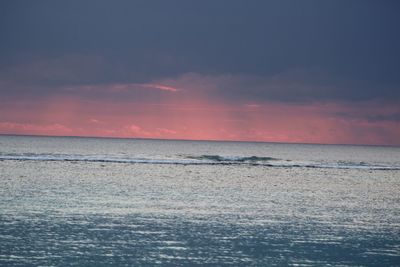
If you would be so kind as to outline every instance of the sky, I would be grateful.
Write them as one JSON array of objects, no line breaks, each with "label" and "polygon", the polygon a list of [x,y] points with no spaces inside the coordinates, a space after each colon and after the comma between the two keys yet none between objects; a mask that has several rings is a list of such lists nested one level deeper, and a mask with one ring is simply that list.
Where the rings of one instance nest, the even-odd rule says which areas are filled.
[{"label": "sky", "polygon": [[102,1],[43,1],[3,0],[0,4],[0,134],[13,134],[110,137],[284,142],[343,144],[400,145],[400,36],[398,28],[400,24],[400,5],[398,1],[315,0],[293,1],[182,0]]}]

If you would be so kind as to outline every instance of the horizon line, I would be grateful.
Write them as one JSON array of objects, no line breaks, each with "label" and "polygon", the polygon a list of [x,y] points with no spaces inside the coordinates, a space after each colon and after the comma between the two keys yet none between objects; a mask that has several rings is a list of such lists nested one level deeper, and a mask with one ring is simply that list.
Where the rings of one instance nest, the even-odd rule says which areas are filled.
[{"label": "horizon line", "polygon": [[361,146],[384,147],[389,147],[400,148],[400,145],[376,144],[362,144],[340,143],[324,143],[302,142],[282,142],[276,141],[238,140],[229,140],[207,139],[180,139],[158,138],[134,137],[121,137],[99,136],[90,136],[68,135],[51,135],[29,134],[12,134],[0,133],[0,136],[28,137],[45,137],[68,138],[86,138],[91,139],[89,138],[96,139],[94,138],[103,139],[121,139],[144,140],[171,141],[181,141],[204,142],[224,142],[247,143],[256,143],[277,144],[310,145],[343,146]]}]

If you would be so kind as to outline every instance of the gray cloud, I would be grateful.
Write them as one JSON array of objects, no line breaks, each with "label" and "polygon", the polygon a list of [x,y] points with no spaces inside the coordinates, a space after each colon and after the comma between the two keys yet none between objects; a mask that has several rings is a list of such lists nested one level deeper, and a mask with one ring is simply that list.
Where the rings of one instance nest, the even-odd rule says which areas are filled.
[{"label": "gray cloud", "polygon": [[[182,75],[174,79],[167,79],[159,81],[160,82],[180,88],[186,88],[193,91],[203,91],[208,94],[227,101],[242,102],[251,102],[255,103],[268,101],[291,102],[327,102],[331,101],[346,102],[376,100],[387,102],[400,101],[400,91],[390,87],[385,87],[363,81],[349,80],[341,77],[337,77],[316,69],[307,70],[297,69],[269,76],[245,75],[234,75],[230,74],[220,75],[204,75],[192,73]],[[391,93],[390,98],[385,97],[385,93]]]},{"label": "gray cloud", "polygon": [[234,101],[241,100],[316,101],[326,100],[355,101],[374,99],[398,101],[400,96],[400,37],[397,33],[400,20],[398,15],[400,5],[394,1],[190,1],[35,1],[29,2],[16,0],[0,2],[0,31],[2,38],[0,45],[0,92],[1,96],[18,95],[41,95],[55,93],[65,93],[63,88],[70,86],[105,85],[182,80],[188,72],[197,74],[197,83],[208,82],[216,96]]},{"label": "gray cloud", "polygon": [[115,101],[150,100],[155,101],[161,96],[175,90],[165,90],[169,87],[177,89],[175,91],[187,98],[194,97],[198,94],[206,95],[211,99],[235,103],[260,103],[268,101],[289,102],[345,102],[379,100],[385,102],[400,101],[400,91],[386,85],[381,85],[360,80],[352,80],[336,76],[317,69],[295,69],[273,75],[235,74],[214,74],[186,73],[174,76],[164,77],[158,79],[146,76],[143,72],[137,71],[106,63],[102,58],[75,55],[57,59],[37,61],[28,65],[14,66],[0,73],[0,89],[3,97],[28,97],[33,99],[39,97],[53,95],[74,95],[84,98],[117,100]]},{"label": "gray cloud", "polygon": [[398,108],[397,111],[393,111],[392,113],[388,114],[356,114],[350,113],[336,112],[335,114],[336,116],[348,119],[360,119],[365,120],[369,122],[375,123],[376,122],[392,122],[399,123],[400,121],[400,114],[399,112],[400,108]]}]

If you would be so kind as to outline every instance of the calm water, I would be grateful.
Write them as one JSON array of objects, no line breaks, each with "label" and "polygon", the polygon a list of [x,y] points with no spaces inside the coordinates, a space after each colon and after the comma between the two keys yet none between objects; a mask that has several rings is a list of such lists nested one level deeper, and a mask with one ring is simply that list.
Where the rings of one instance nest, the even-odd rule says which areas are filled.
[{"label": "calm water", "polygon": [[386,147],[306,145],[256,143],[139,140],[82,138],[20,137],[0,136],[0,266],[54,266],[67,265],[90,266],[274,266],[278,265],[311,266],[331,265],[340,266],[400,266],[400,148]]}]

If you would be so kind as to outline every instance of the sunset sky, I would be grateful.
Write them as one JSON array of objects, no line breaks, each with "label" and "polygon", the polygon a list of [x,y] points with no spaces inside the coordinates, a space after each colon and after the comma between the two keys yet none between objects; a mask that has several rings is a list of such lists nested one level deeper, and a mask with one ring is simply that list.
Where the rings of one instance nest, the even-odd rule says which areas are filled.
[{"label": "sunset sky", "polygon": [[17,134],[215,140],[229,140],[283,142],[400,145],[400,5],[398,1],[234,1],[229,0],[171,1],[31,1],[7,0],[0,3],[0,134]]}]

